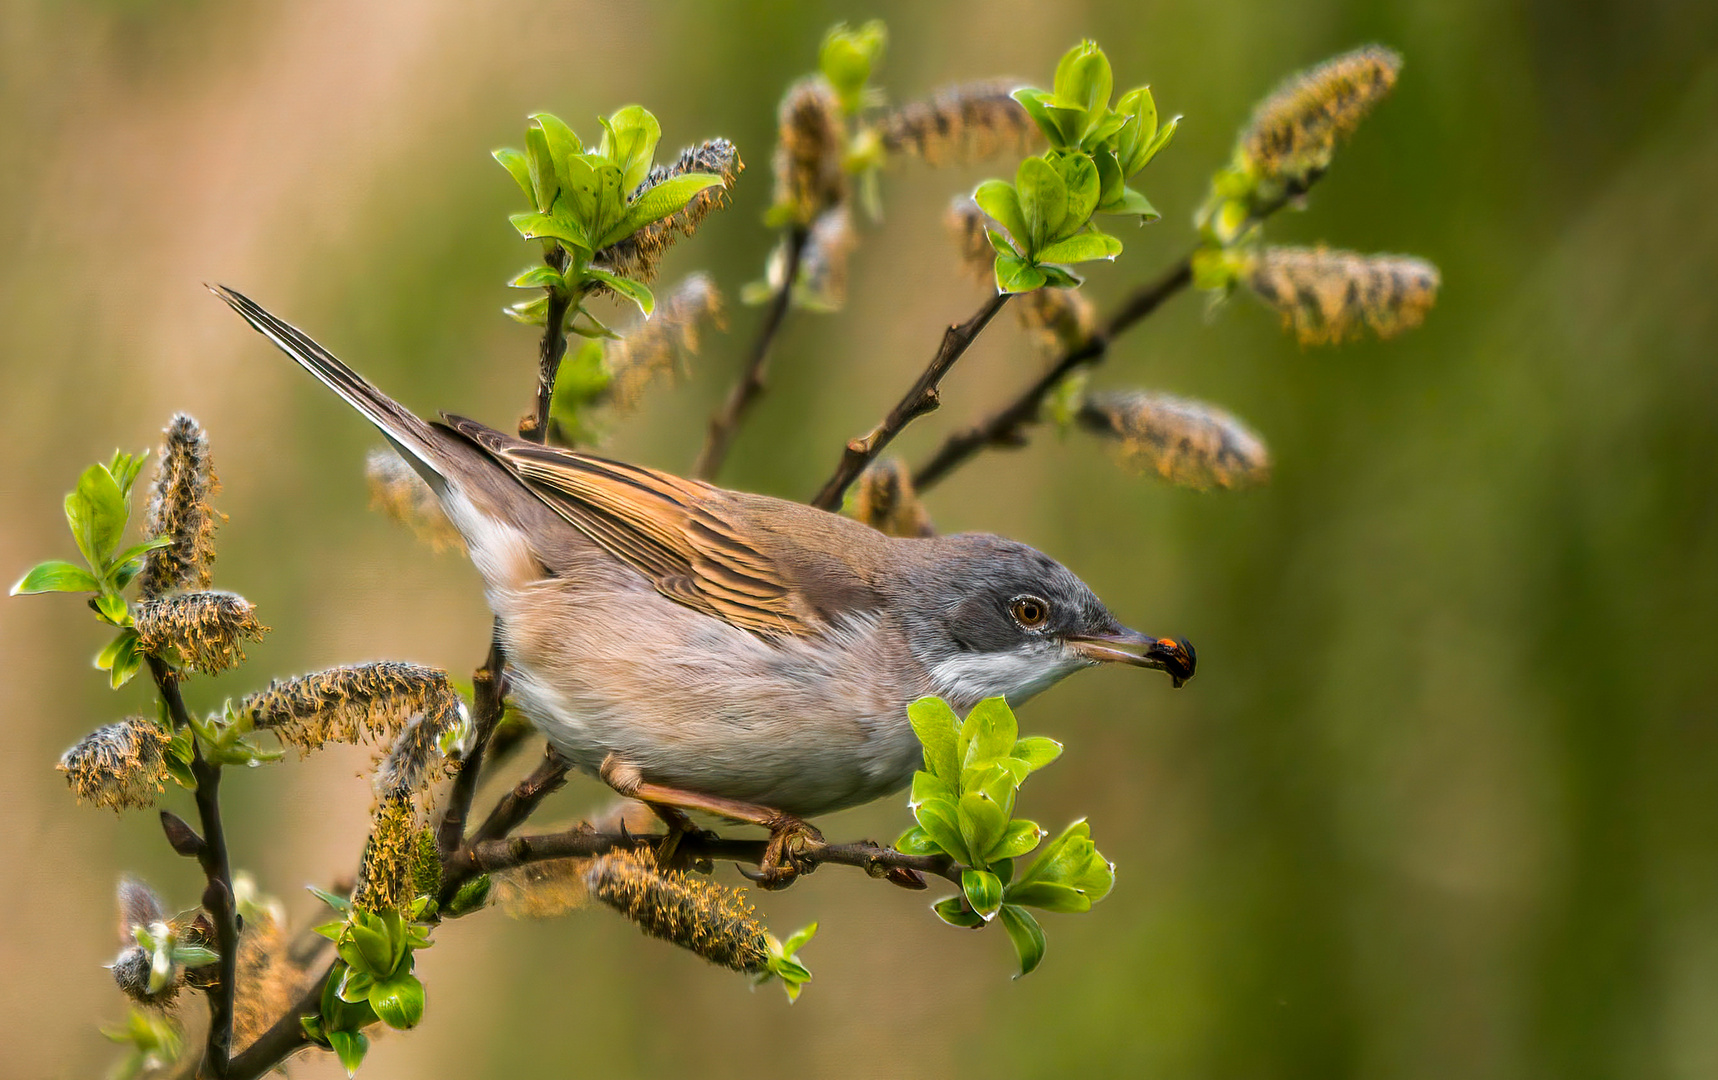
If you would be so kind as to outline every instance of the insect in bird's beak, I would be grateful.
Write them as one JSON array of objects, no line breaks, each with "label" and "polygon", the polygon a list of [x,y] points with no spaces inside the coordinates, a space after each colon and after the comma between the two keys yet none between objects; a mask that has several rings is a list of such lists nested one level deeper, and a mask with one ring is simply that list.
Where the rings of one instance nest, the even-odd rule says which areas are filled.
[{"label": "insect in bird's beak", "polygon": [[1099,662],[1116,662],[1163,670],[1171,676],[1173,686],[1179,688],[1195,674],[1196,654],[1192,644],[1185,639],[1156,638],[1119,626],[1114,632],[1095,635],[1070,635],[1064,639],[1069,646],[1088,659]]}]

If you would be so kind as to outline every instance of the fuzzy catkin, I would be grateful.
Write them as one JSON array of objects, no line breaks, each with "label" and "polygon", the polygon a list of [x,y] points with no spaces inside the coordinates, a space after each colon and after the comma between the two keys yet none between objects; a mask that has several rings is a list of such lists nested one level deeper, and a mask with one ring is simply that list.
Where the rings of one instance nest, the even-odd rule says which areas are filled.
[{"label": "fuzzy catkin", "polygon": [[813,76],[792,84],[784,96],[778,110],[778,137],[773,159],[776,206],[788,208],[790,218],[807,227],[823,212],[847,201],[848,183],[843,164],[846,148],[846,124],[835,92],[822,76]]},{"label": "fuzzy catkin", "polygon": [[1302,344],[1333,344],[1356,338],[1367,330],[1384,340],[1421,324],[1436,300],[1441,278],[1436,267],[1425,260],[1400,255],[1370,255],[1321,248],[1267,247],[1251,256],[1243,266],[1242,279],[1254,294],[1279,312],[1285,328],[1292,330]]},{"label": "fuzzy catkin", "polygon": [[661,870],[649,849],[618,850],[590,860],[585,882],[593,897],[634,922],[646,935],[671,942],[704,957],[707,961],[737,971],[755,973],[766,969],[769,958],[766,932],[742,892],[684,872]]},{"label": "fuzzy catkin", "polygon": [[330,742],[354,743],[398,735],[409,717],[434,707],[451,708],[457,697],[444,670],[390,660],[364,664],[338,667],[277,683],[245,699],[239,707],[258,728],[270,730],[305,754]]},{"label": "fuzzy catkin", "polygon": [[1076,417],[1083,427],[1116,441],[1127,461],[1153,471],[1169,482],[1196,489],[1245,487],[1265,481],[1270,471],[1269,455],[1261,440],[1230,414],[1204,403],[1166,394],[1133,391],[1093,395],[1084,401]]},{"label": "fuzzy catkin", "polygon": [[443,511],[432,489],[390,446],[373,449],[366,459],[366,473],[370,494],[370,506],[405,526],[437,552],[449,548],[464,550],[464,541]]},{"label": "fuzzy catkin", "polygon": [[442,737],[459,724],[468,720],[464,702],[455,694],[435,697],[398,735],[377,769],[374,785],[378,795],[385,797],[415,794],[425,786],[433,769],[445,761],[440,745]]},{"label": "fuzzy catkin", "polygon": [[1325,172],[1336,149],[1395,84],[1401,65],[1401,56],[1386,48],[1371,44],[1332,59],[1291,77],[1260,104],[1239,139],[1236,150],[1237,162],[1257,176],[1280,183],[1287,194],[1302,192]]},{"label": "fuzzy catkin", "polygon": [[672,371],[698,350],[703,322],[721,323],[723,298],[708,274],[694,273],[682,280],[666,297],[659,301],[654,314],[617,341],[604,342],[603,359],[611,380],[606,394],[607,402],[624,412],[635,408],[649,383],[664,372]]},{"label": "fuzzy catkin", "polygon": [[68,784],[80,800],[114,810],[151,807],[164,787],[168,777],[165,753],[172,736],[152,719],[134,716],[100,728],[86,736],[62,755],[57,767],[66,774]]},{"label": "fuzzy catkin", "polygon": [[419,831],[416,806],[409,795],[388,795],[381,799],[372,818],[372,825],[365,847],[353,898],[354,906],[376,913],[404,908],[412,899],[413,869]]},{"label": "fuzzy catkin", "polygon": [[173,544],[147,552],[138,580],[140,595],[147,600],[178,590],[207,588],[211,580],[211,565],[215,554],[213,538],[217,517],[208,500],[220,489],[214,473],[207,436],[195,419],[185,414],[175,414],[167,428],[143,520],[143,534],[150,538],[169,537]]},{"label": "fuzzy catkin", "polygon": [[1025,110],[1012,96],[1009,82],[987,81],[946,87],[927,100],[904,104],[884,112],[875,122],[886,152],[914,156],[933,166],[974,163],[1003,153],[1022,154],[1035,146],[1040,134]]},{"label": "fuzzy catkin", "polygon": [[158,657],[175,650],[188,669],[210,675],[239,665],[245,658],[243,646],[246,641],[260,641],[269,628],[256,619],[254,606],[236,593],[217,591],[181,593],[140,602],[134,611],[139,651]]},{"label": "fuzzy catkin", "polygon": [[665,251],[681,236],[691,237],[709,213],[725,205],[744,164],[733,144],[725,139],[714,139],[684,150],[675,164],[654,166],[630,197],[635,200],[647,190],[671,178],[692,173],[707,173],[720,177],[721,183],[699,192],[679,211],[640,229],[629,236],[597,252],[593,260],[622,276],[648,283],[654,279]]},{"label": "fuzzy catkin", "polygon": [[914,490],[910,473],[904,462],[897,458],[886,458],[870,466],[856,481],[852,510],[856,519],[890,536],[909,538],[921,538],[935,535],[935,530],[928,513]]},{"label": "fuzzy catkin", "polygon": [[285,929],[268,910],[258,910],[246,916],[240,935],[236,964],[232,1048],[235,1053],[240,1052],[290,1010],[301,991],[305,973],[292,959],[289,939]]}]

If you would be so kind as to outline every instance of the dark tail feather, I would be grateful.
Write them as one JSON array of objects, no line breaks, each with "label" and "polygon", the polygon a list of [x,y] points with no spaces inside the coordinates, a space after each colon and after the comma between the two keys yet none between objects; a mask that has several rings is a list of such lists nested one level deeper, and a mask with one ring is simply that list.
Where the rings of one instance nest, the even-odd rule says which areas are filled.
[{"label": "dark tail feather", "polygon": [[446,485],[441,465],[444,457],[437,448],[441,437],[426,423],[372,385],[305,334],[276,317],[244,295],[223,286],[213,285],[208,287],[278,347],[377,426],[411,466],[439,493]]}]

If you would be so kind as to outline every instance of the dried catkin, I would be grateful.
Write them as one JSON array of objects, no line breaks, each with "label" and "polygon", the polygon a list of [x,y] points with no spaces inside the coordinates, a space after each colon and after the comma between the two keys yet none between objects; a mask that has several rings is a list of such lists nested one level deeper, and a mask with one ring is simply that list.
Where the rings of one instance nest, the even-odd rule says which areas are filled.
[{"label": "dried catkin", "polygon": [[334,668],[274,684],[244,700],[239,707],[258,728],[270,730],[305,753],[331,742],[357,743],[369,739],[391,738],[401,732],[408,718],[434,708],[452,708],[457,697],[444,670],[396,661],[382,661]]},{"label": "dried catkin", "polygon": [[148,552],[138,579],[141,596],[148,600],[182,588],[204,589],[210,584],[214,550],[213,533],[218,519],[209,501],[220,487],[213,469],[207,436],[196,420],[185,414],[176,414],[168,425],[143,520],[143,534],[150,538],[171,537],[173,544]]},{"label": "dried catkin", "polygon": [[823,211],[847,201],[848,183],[843,165],[846,148],[846,128],[837,96],[826,80],[816,75],[793,84],[782,99],[778,114],[778,137],[773,160],[776,206],[788,208],[790,218],[808,227]]},{"label": "dried catkin", "polygon": [[1384,339],[1420,325],[1436,300],[1441,278],[1436,267],[1422,259],[1395,255],[1370,255],[1320,248],[1267,247],[1251,256],[1243,265],[1242,279],[1256,296],[1280,312],[1285,329],[1292,329],[1302,344],[1337,343],[1358,337],[1366,329]]},{"label": "dried catkin", "polygon": [[1369,45],[1336,57],[1289,79],[1261,103],[1241,135],[1236,149],[1237,163],[1259,177],[1280,183],[1287,194],[1301,193],[1325,172],[1338,145],[1345,140],[1394,85],[1402,63],[1399,54],[1380,46]]},{"label": "dried catkin", "polygon": [[85,737],[63,754],[57,767],[66,774],[68,783],[78,798],[98,806],[120,810],[128,807],[146,808],[154,804],[168,777],[164,755],[172,736],[153,720],[145,717],[131,717],[98,729]]},{"label": "dried catkin", "polygon": [[680,236],[691,237],[709,213],[725,205],[744,164],[733,144],[725,139],[716,139],[685,149],[674,164],[654,166],[630,198],[635,200],[646,191],[668,179],[691,173],[705,173],[719,176],[722,182],[698,193],[679,211],[644,227],[614,244],[597,252],[593,260],[622,276],[645,282],[653,280],[665,252]]},{"label": "dried catkin", "polygon": [[1231,415],[1207,404],[1166,394],[1131,391],[1088,396],[1076,416],[1086,429],[1116,440],[1125,458],[1173,483],[1197,489],[1243,487],[1262,482],[1269,476],[1269,454],[1259,438]]},{"label": "dried catkin", "polygon": [[884,112],[875,121],[884,148],[888,153],[913,155],[934,166],[974,163],[1004,153],[1021,155],[1034,147],[1040,134],[1023,107],[1011,95],[1011,84],[999,80],[951,86],[936,93],[929,100],[907,103]]},{"label": "dried catkin", "polygon": [[914,490],[909,470],[899,458],[887,458],[874,464],[864,472],[856,483],[852,511],[855,518],[888,535],[909,538],[921,538],[935,535],[935,530],[928,513]]},{"label": "dried catkin", "polygon": [[612,852],[591,860],[585,878],[591,895],[635,923],[646,935],[666,940],[694,952],[710,962],[736,971],[757,973],[766,969],[769,958],[767,936],[742,892],[680,871],[662,871],[648,848]]},{"label": "dried catkin", "polygon": [[260,641],[269,628],[257,621],[254,606],[237,594],[219,591],[181,593],[144,601],[137,605],[134,616],[140,652],[161,657],[174,650],[189,670],[212,674],[237,666],[246,658],[242,647],[246,641]]},{"label": "dried catkin", "polygon": [[650,381],[684,364],[685,358],[698,352],[702,327],[706,321],[721,323],[722,298],[712,279],[702,272],[689,275],[659,302],[653,315],[617,341],[604,342],[603,362],[611,378],[605,399],[623,412],[636,407]]}]

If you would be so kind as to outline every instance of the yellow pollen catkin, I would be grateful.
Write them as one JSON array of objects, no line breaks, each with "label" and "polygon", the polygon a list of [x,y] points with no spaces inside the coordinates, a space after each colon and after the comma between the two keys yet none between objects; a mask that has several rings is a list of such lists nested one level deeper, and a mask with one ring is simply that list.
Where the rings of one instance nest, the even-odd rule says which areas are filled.
[{"label": "yellow pollen catkin", "polygon": [[773,161],[776,206],[789,208],[790,218],[807,227],[823,212],[846,201],[849,186],[843,164],[846,148],[846,127],[836,93],[820,75],[793,83],[782,100],[778,114],[778,136]]},{"label": "yellow pollen catkin", "polygon": [[1306,190],[1328,167],[1336,148],[1345,140],[1394,85],[1401,66],[1401,56],[1381,46],[1369,45],[1333,58],[1289,79],[1258,106],[1248,126],[1243,130],[1236,148],[1236,163],[1257,176],[1280,183],[1289,196]]},{"label": "yellow pollen catkin", "polygon": [[1303,344],[1333,344],[1356,338],[1365,330],[1385,339],[1420,325],[1435,302],[1441,279],[1437,268],[1425,260],[1399,255],[1370,255],[1320,248],[1268,247],[1252,256],[1243,266],[1242,279],[1256,296],[1280,312],[1285,329],[1291,329]]},{"label": "yellow pollen catkin", "polygon": [[653,315],[617,341],[604,342],[604,364],[611,378],[607,393],[608,403],[625,412],[636,407],[650,381],[683,365],[686,357],[698,353],[702,323],[709,321],[721,324],[722,298],[712,279],[704,273],[693,273],[681,281],[666,298],[659,301]]},{"label": "yellow pollen catkin", "polygon": [[709,213],[725,205],[744,165],[734,145],[726,139],[714,139],[683,150],[675,164],[654,166],[632,195],[632,200],[666,180],[691,173],[705,173],[719,176],[722,182],[698,193],[679,211],[644,227],[595,254],[593,261],[619,275],[647,283],[654,279],[665,251],[681,236],[690,237]]},{"label": "yellow pollen catkin", "polygon": [[458,698],[444,670],[391,660],[339,667],[277,683],[245,699],[238,708],[259,728],[269,730],[306,753],[330,742],[356,743],[370,739],[392,738],[401,732],[408,718],[434,708],[455,709]]},{"label": "yellow pollen catkin", "polygon": [[254,605],[235,593],[216,591],[175,594],[141,602],[135,609],[135,627],[138,634],[138,650],[159,657],[175,650],[187,668],[210,675],[234,667],[244,661],[244,642],[260,641],[269,628],[257,621]]},{"label": "yellow pollen catkin", "polygon": [[914,156],[933,166],[974,163],[1003,153],[1022,154],[1035,147],[1040,134],[1023,107],[1011,97],[1008,82],[988,81],[954,86],[937,92],[928,100],[904,104],[881,114],[876,123],[885,151]]},{"label": "yellow pollen catkin", "polygon": [[213,533],[218,519],[208,500],[220,489],[213,469],[207,436],[192,416],[177,414],[166,429],[155,480],[152,485],[143,520],[143,534],[150,538],[169,537],[173,544],[148,552],[138,579],[140,595],[148,600],[181,589],[205,589],[210,583],[214,550]]},{"label": "yellow pollen catkin", "polygon": [[854,518],[890,536],[909,538],[921,538],[935,535],[935,530],[928,513],[914,490],[909,469],[899,458],[887,458],[868,468],[857,481],[852,508]]},{"label": "yellow pollen catkin", "polygon": [[591,860],[585,876],[590,895],[635,923],[647,935],[671,942],[696,953],[712,963],[738,971],[755,973],[766,969],[769,958],[766,934],[742,892],[684,872],[661,870],[648,848],[612,852]]},{"label": "yellow pollen catkin", "polygon": [[1086,399],[1076,417],[1083,427],[1117,441],[1125,459],[1176,484],[1197,489],[1244,487],[1263,482],[1269,475],[1269,455],[1261,440],[1233,416],[1208,404],[1166,394],[1134,391],[1094,395]]},{"label": "yellow pollen catkin", "polygon": [[408,528],[437,552],[450,548],[464,550],[463,539],[447,518],[429,485],[391,447],[378,447],[370,452],[366,461],[366,474],[369,486],[371,507]]},{"label": "yellow pollen catkin", "polygon": [[117,810],[153,806],[167,779],[165,754],[171,735],[147,717],[131,717],[98,729],[85,737],[63,754],[57,767],[66,774],[68,783],[78,798],[98,806]]}]

